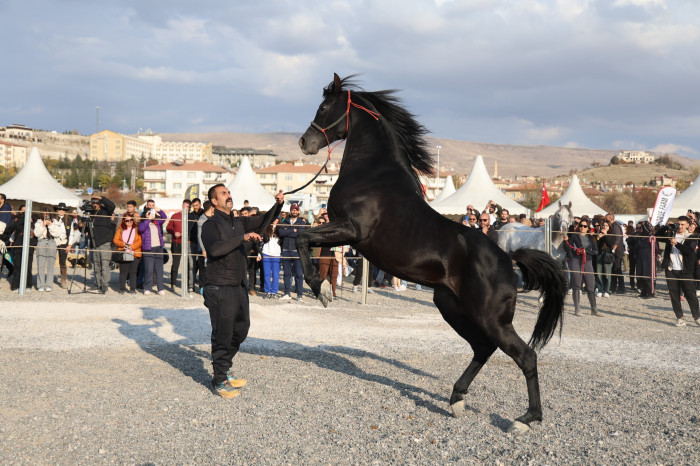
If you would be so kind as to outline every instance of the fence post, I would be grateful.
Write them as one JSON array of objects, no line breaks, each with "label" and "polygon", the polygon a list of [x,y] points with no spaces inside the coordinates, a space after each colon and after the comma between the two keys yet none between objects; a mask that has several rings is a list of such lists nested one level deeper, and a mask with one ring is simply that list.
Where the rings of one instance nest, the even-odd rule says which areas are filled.
[{"label": "fence post", "polygon": [[362,279],[362,287],[361,304],[367,304],[367,296],[369,272],[369,262],[363,255],[362,259],[363,263]]},{"label": "fence post", "polygon": [[546,218],[544,223],[545,229],[544,228],[545,235],[545,239],[544,243],[545,247],[545,251],[551,256],[553,256],[552,247],[552,237],[551,218]]},{"label": "fence post", "polygon": [[30,253],[30,244],[32,223],[31,219],[32,205],[32,200],[25,200],[25,217],[24,221],[22,250],[21,261],[20,282],[18,295],[24,296],[26,292],[26,286],[28,270],[28,264]]},{"label": "fence post", "polygon": [[182,210],[181,233],[181,262],[180,266],[181,272],[181,296],[185,299],[189,297],[189,286],[188,282],[189,266],[189,215],[189,210],[183,207]]}]

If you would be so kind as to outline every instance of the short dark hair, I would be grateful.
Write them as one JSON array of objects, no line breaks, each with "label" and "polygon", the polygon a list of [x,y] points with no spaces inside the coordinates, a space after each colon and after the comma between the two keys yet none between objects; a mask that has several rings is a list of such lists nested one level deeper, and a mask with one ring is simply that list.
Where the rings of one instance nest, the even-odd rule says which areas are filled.
[{"label": "short dark hair", "polygon": [[203,210],[205,211],[211,208],[212,204],[211,201],[207,200],[203,203]]},{"label": "short dark hair", "polygon": [[683,221],[690,223],[689,222],[689,218],[687,216],[681,215],[683,216],[679,216],[677,220],[678,222]]},{"label": "short dark hair", "polygon": [[246,211],[249,212],[253,209],[252,208],[248,206],[247,206],[240,208],[240,212]]},{"label": "short dark hair", "polygon": [[2,193],[0,193],[0,197],[4,202],[6,199],[6,195]]},{"label": "short dark hair", "polygon": [[207,195],[209,200],[213,200],[215,191],[216,188],[221,187],[225,187],[225,185],[223,183],[219,183],[209,188]]},{"label": "short dark hair", "polygon": [[149,199],[145,202],[147,203],[151,202],[155,203],[156,202],[152,199]]},{"label": "short dark hair", "polygon": [[189,199],[183,199],[183,204],[186,203],[190,205],[191,205],[191,200]]},{"label": "short dark hair", "polygon": [[196,197],[195,198],[191,200],[191,203],[199,202],[201,204],[202,202],[200,198]]},{"label": "short dark hair", "polygon": [[137,202],[134,200],[129,200],[128,202],[127,200],[127,205],[133,205],[135,207],[137,206]]}]

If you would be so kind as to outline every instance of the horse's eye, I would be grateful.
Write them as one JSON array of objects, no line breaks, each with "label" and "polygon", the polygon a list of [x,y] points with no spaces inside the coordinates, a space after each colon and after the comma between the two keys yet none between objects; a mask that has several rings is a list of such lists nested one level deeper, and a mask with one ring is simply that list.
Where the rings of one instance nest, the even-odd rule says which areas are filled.
[{"label": "horse's eye", "polygon": [[321,104],[319,108],[321,111],[325,111],[327,107],[327,105],[325,104]]}]

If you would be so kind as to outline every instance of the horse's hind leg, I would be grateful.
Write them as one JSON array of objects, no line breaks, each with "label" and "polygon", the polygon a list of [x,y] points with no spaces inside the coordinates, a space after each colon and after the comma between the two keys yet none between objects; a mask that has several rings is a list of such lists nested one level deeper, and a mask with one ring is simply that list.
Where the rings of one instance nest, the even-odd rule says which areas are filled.
[{"label": "horse's hind leg", "polygon": [[454,416],[459,418],[463,415],[466,402],[464,400],[470,385],[485,363],[497,348],[468,317],[466,309],[464,309],[456,295],[449,290],[436,288],[433,299],[446,322],[461,336],[468,341],[474,352],[473,358],[467,368],[454,385],[450,400],[450,405]]},{"label": "horse's hind leg", "polygon": [[489,332],[489,336],[498,346],[501,350],[513,359],[522,371],[526,379],[529,403],[527,412],[522,416],[516,419],[513,429],[517,431],[527,430],[532,421],[542,421],[542,411],[537,366],[537,357],[536,352],[523,341],[515,331],[511,323],[498,328],[491,328]]}]

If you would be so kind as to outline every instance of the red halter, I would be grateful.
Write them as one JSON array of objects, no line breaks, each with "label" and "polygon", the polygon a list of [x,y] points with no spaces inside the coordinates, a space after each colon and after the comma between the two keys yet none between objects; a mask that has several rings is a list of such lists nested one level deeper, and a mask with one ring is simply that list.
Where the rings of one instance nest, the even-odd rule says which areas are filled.
[{"label": "red halter", "polygon": [[[323,133],[324,137],[326,138],[328,150],[328,155],[327,160],[330,160],[330,157],[333,150],[346,139],[349,133],[349,117],[350,107],[352,106],[365,111],[372,116],[375,120],[379,120],[379,113],[370,110],[356,103],[352,102],[351,95],[351,91],[348,90],[348,96],[346,112],[333,123],[326,128],[322,128],[312,120],[311,126]],[[344,118],[346,118],[346,137],[340,140],[332,147],[331,146],[326,131],[341,123]]]}]

